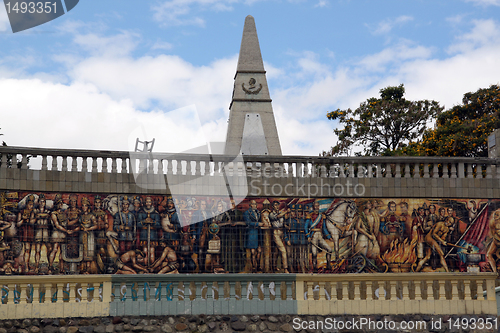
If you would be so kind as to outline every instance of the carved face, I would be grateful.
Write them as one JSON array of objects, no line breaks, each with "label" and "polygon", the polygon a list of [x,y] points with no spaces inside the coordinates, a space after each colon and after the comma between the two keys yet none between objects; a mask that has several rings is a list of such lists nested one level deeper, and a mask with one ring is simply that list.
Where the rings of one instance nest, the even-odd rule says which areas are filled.
[{"label": "carved face", "polygon": [[152,206],[152,199],[149,197],[147,197],[145,203],[147,209],[150,209]]},{"label": "carved face", "polygon": [[255,210],[256,208],[257,210],[257,204],[255,200],[252,200],[250,203],[250,207]]},{"label": "carved face", "polygon": [[206,203],[205,201],[201,201],[200,204],[200,210],[201,210],[205,211],[206,209]]}]

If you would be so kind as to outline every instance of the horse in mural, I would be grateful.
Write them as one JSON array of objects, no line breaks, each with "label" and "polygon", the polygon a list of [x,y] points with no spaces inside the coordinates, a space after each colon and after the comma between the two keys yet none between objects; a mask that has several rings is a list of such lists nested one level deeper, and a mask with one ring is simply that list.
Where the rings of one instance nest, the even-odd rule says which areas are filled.
[{"label": "horse in mural", "polygon": [[326,226],[329,233],[334,244],[334,252],[335,260],[340,259],[340,242],[341,238],[351,237],[351,253],[354,253],[354,248],[356,241],[357,233],[355,227],[355,220],[358,210],[354,201],[350,200],[346,200],[342,199],[334,204],[325,212],[326,222]]}]

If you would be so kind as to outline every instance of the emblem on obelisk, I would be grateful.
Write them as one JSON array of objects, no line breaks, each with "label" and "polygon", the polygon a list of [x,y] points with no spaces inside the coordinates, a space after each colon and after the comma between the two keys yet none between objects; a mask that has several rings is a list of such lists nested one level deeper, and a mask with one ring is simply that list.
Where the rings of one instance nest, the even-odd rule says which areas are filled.
[{"label": "emblem on obelisk", "polygon": [[247,88],[245,88],[245,83],[242,83],[242,86],[243,92],[244,90],[246,94],[257,94],[260,92],[262,88],[262,84],[259,84],[259,87],[256,86],[256,81],[254,78],[250,78],[250,79],[248,83],[249,87]]}]

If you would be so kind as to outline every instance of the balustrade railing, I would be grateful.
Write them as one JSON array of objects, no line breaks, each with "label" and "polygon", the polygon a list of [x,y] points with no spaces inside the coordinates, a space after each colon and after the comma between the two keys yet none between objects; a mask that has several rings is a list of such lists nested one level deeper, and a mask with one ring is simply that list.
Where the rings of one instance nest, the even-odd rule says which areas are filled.
[{"label": "balustrade railing", "polygon": [[428,178],[461,179],[466,178],[487,179],[500,178],[500,159],[482,158],[420,157],[312,157],[290,156],[241,156],[236,159],[232,156],[195,154],[143,153],[116,151],[76,150],[16,147],[0,147],[0,170],[8,168],[7,156],[11,155],[21,169],[83,172],[153,174],[198,176],[245,175],[252,177],[274,177],[279,178],[294,177],[305,178],[309,177],[330,178]]},{"label": "balustrade railing", "polygon": [[311,313],[324,314],[356,313],[361,314],[395,314],[418,313],[453,314],[496,314],[495,273],[462,274],[450,273],[413,273],[387,274],[374,273],[376,274],[350,274],[322,276],[297,275],[296,297],[300,311],[301,307],[307,307]]},{"label": "balustrade railing", "polygon": [[82,317],[109,316],[109,303],[111,287],[110,276],[102,275],[86,276],[5,276],[0,278],[1,291],[0,314],[0,319],[43,318],[66,317]]},{"label": "balustrade railing", "polygon": [[337,314],[426,314],[496,314],[497,306],[495,291],[495,273],[405,273],[391,274],[376,273],[372,274],[247,274],[193,275],[188,274],[154,275],[18,276],[5,276],[0,278],[1,292],[0,319],[141,315],[216,314],[316,314],[320,315]]}]

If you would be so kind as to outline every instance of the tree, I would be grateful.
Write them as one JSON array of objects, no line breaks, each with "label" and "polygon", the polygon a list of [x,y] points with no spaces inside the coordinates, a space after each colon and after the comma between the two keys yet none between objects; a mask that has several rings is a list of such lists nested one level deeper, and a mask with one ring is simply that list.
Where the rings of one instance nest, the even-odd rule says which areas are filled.
[{"label": "tree", "polygon": [[402,151],[410,155],[435,156],[488,157],[488,152],[487,143],[488,137],[494,129],[500,128],[500,85],[492,85],[488,88],[479,89],[475,92],[471,92],[464,94],[462,105],[455,106],[439,115],[436,122],[435,128],[427,130],[423,136],[422,140],[412,144]]},{"label": "tree", "polygon": [[331,120],[338,120],[340,124],[345,126],[341,129],[335,129],[334,133],[338,136],[338,143],[327,152],[323,152],[323,156],[336,156],[349,153],[357,145],[364,147],[363,152],[356,152],[355,155],[392,155],[412,141],[420,139],[426,128],[427,122],[441,112],[443,108],[435,101],[424,100],[418,101],[409,101],[404,98],[405,90],[404,85],[394,86],[390,86],[380,90],[380,98],[370,98],[353,111],[351,109],[343,110],[338,109],[327,113],[327,118]]}]

